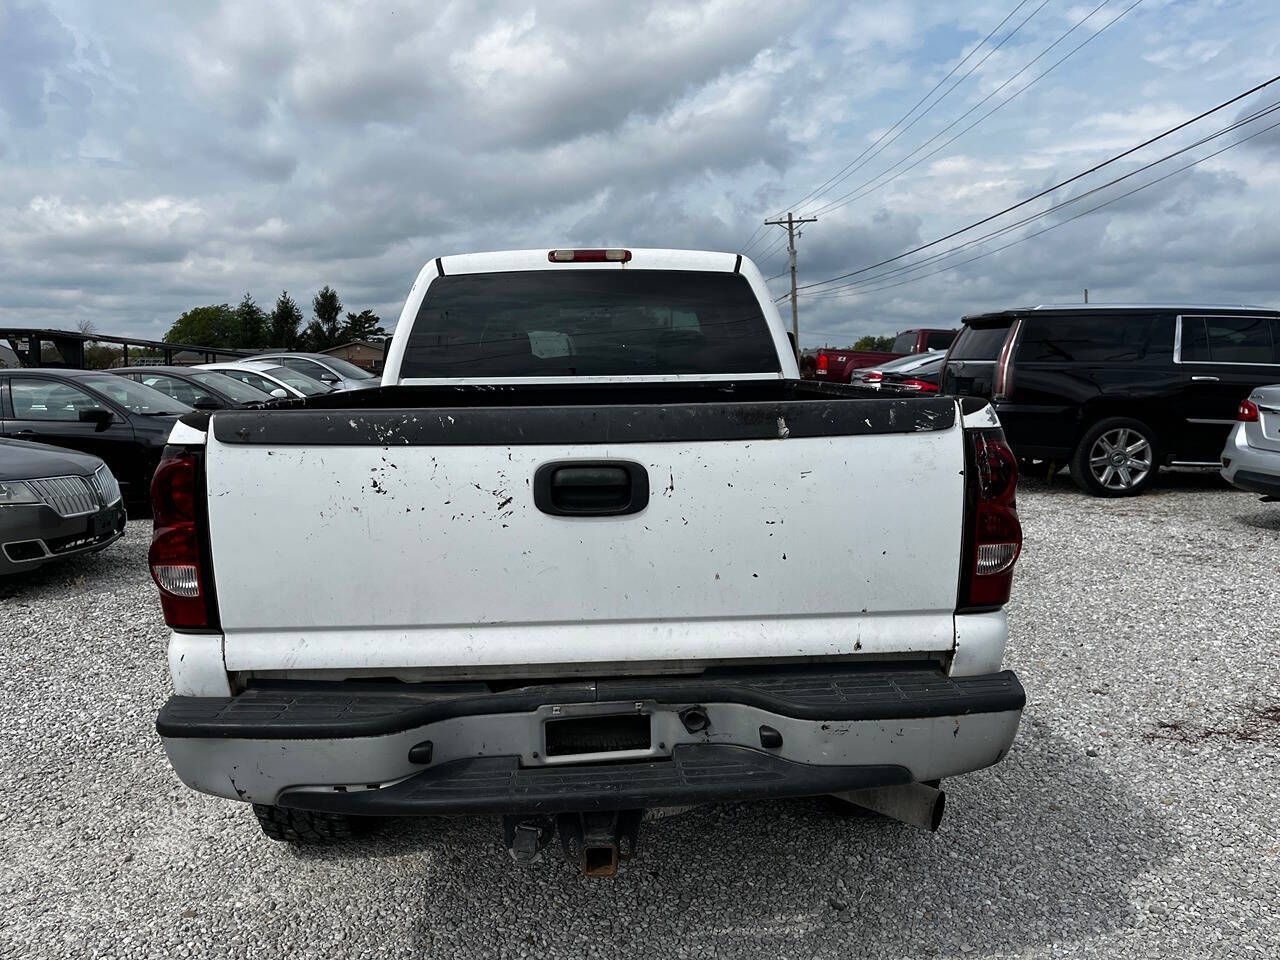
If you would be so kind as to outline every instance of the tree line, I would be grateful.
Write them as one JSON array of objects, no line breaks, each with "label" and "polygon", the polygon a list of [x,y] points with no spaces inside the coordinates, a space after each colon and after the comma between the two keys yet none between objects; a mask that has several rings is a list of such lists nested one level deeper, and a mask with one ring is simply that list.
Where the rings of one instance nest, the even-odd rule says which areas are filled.
[{"label": "tree line", "polygon": [[850,349],[862,351],[888,351],[891,347],[895,339],[893,335],[885,336],[866,335],[857,340]]},{"label": "tree line", "polygon": [[354,340],[370,340],[386,336],[380,317],[367,308],[358,313],[345,312],[338,293],[327,284],[312,299],[313,319],[307,324],[298,303],[283,290],[271,311],[265,312],[247,291],[236,307],[225,303],[200,306],[187,310],[177,319],[164,336],[165,342],[244,349],[262,348],[319,351]]}]

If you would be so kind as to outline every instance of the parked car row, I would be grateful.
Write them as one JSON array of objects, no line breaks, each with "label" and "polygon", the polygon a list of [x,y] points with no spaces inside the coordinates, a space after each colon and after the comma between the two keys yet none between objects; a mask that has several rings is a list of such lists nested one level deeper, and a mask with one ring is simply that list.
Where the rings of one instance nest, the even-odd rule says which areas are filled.
[{"label": "parked car row", "polygon": [[214,372],[249,386],[267,395],[268,399],[296,398],[319,395],[330,392],[332,388],[319,381],[292,369],[269,361],[241,361],[229,363],[221,362],[201,365],[198,369]]},{"label": "parked car row", "polygon": [[855,382],[863,370],[882,367],[890,362],[915,355],[947,350],[959,332],[954,329],[920,328],[905,331],[897,335],[887,351],[843,349],[824,349],[819,351],[815,358],[814,378],[830,382]]},{"label": "parked car row", "polygon": [[320,354],[274,354],[194,367],[140,366],[99,371],[62,369],[0,369],[0,562],[0,575],[31,569],[55,559],[107,547],[123,532],[127,509],[142,516],[149,512],[149,486],[174,421],[186,412],[245,408],[267,403],[377,385],[378,378],[345,361]]}]

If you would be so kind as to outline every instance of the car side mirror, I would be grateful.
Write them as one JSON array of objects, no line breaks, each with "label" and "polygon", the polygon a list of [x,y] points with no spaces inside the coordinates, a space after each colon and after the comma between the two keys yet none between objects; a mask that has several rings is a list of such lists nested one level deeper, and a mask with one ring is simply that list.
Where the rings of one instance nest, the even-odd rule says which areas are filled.
[{"label": "car side mirror", "polygon": [[114,421],[114,416],[110,410],[99,408],[92,408],[80,410],[78,416],[79,421],[83,423],[91,423],[95,425],[95,430],[99,432],[104,430]]},{"label": "car side mirror", "polygon": [[282,388],[278,387],[270,390],[270,396],[275,398],[284,399],[288,397],[288,393]]},{"label": "car side mirror", "polygon": [[339,377],[331,372],[327,371],[322,373],[319,378],[322,382],[330,384],[338,383],[340,379]]},{"label": "car side mirror", "polygon": [[218,400],[213,397],[206,395],[202,395],[195,398],[191,406],[197,410],[209,411],[221,409],[222,405]]}]

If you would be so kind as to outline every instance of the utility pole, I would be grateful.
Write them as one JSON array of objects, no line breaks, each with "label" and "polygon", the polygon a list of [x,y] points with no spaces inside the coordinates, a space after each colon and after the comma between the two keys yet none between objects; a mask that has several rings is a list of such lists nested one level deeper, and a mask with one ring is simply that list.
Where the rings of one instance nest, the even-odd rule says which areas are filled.
[{"label": "utility pole", "polygon": [[1087,304],[1089,303],[1089,299],[1088,288],[1084,288],[1084,303]]},{"label": "utility pole", "polygon": [[800,355],[798,319],[797,280],[797,257],[795,244],[796,234],[796,226],[806,223],[817,222],[817,218],[795,218],[790,211],[784,219],[766,220],[764,224],[769,225],[786,226],[788,233],[788,246],[791,288],[792,326],[796,363],[800,364]]}]

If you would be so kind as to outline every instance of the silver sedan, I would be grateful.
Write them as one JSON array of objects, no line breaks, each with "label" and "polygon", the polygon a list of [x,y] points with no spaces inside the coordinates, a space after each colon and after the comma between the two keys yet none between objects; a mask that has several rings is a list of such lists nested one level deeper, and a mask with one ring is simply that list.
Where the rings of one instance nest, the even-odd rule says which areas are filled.
[{"label": "silver sedan", "polygon": [[1257,388],[1240,405],[1235,426],[1229,436],[1221,456],[1221,475],[1229,482],[1240,489],[1262,494],[1269,500],[1280,500],[1280,384]]}]

